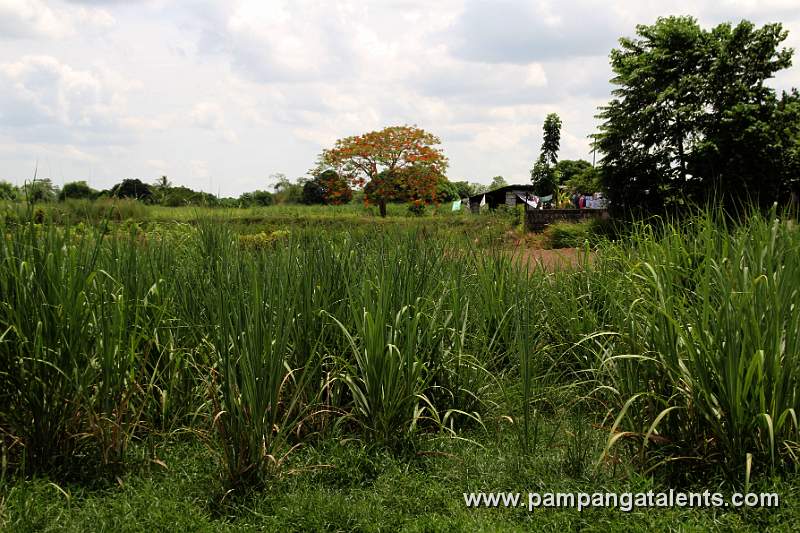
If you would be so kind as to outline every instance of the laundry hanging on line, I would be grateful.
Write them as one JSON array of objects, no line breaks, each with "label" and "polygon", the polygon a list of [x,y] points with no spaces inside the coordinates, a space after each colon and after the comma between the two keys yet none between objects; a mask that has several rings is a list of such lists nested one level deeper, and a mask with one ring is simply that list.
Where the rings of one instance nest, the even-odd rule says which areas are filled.
[{"label": "laundry hanging on line", "polygon": [[521,196],[523,195],[517,194],[517,197],[522,201],[529,206],[534,209],[538,208],[540,200],[538,196],[526,197]]}]

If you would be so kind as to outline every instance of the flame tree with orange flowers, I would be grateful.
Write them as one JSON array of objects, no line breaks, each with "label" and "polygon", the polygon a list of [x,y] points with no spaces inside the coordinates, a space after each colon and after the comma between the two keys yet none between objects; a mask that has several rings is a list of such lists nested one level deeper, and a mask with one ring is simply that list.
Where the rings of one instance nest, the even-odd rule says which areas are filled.
[{"label": "flame tree with orange flowers", "polygon": [[394,126],[356,136],[339,139],[333,148],[324,150],[320,156],[315,174],[319,174],[327,170],[333,170],[357,187],[364,187],[367,202],[378,204],[381,216],[386,217],[386,205],[388,201],[401,198],[417,203],[428,203],[436,200],[437,183],[444,177],[448,162],[439,146],[441,142],[439,138],[415,126]]}]

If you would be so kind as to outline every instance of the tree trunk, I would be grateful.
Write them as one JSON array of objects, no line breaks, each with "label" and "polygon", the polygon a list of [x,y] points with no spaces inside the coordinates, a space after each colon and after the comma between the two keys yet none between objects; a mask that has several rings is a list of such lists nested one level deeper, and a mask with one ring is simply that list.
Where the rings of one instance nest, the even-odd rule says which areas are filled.
[{"label": "tree trunk", "polygon": [[685,185],[687,178],[687,171],[685,159],[684,146],[684,134],[682,130],[681,120],[679,114],[676,119],[678,130],[677,140],[679,161],[681,177]]},{"label": "tree trunk", "polygon": [[382,217],[386,217],[387,215],[387,210],[386,201],[382,198],[379,202],[379,208],[380,216]]}]

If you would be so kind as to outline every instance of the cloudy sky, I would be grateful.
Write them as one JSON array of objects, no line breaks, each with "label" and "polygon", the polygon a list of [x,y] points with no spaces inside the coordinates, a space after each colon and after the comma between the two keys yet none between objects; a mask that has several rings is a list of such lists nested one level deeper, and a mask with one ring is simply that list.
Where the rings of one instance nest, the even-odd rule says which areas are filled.
[{"label": "cloudy sky", "polygon": [[[780,21],[791,31],[787,44],[800,50],[800,6],[797,0],[563,0],[559,1],[389,0],[382,1],[238,0],[0,0],[0,178],[18,183],[30,178],[38,161],[39,177],[51,177],[56,184],[83,178],[96,188],[107,188],[126,176],[151,180],[166,174],[173,182],[227,196],[271,185],[269,175],[282,172],[291,178],[306,175],[320,151],[340,137],[400,124],[415,124],[439,136],[450,161],[450,179],[485,182],[498,173],[513,182],[525,182],[539,148],[543,117],[553,111],[563,118],[561,158],[591,158],[587,136],[596,129],[595,110],[610,97],[608,54],[620,36],[633,34],[636,23],[653,23],[658,16],[689,13],[706,25],[747,18],[758,23]],[[800,85],[800,66],[782,73],[772,84],[781,89]]]}]

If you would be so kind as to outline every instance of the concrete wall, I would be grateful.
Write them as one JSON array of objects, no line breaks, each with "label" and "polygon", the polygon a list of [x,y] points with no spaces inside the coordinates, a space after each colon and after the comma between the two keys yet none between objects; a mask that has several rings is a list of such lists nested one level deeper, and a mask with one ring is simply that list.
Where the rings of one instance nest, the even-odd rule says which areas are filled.
[{"label": "concrete wall", "polygon": [[525,223],[527,231],[539,232],[543,231],[547,225],[557,221],[577,222],[593,218],[607,219],[609,215],[607,209],[527,209],[525,213]]}]

